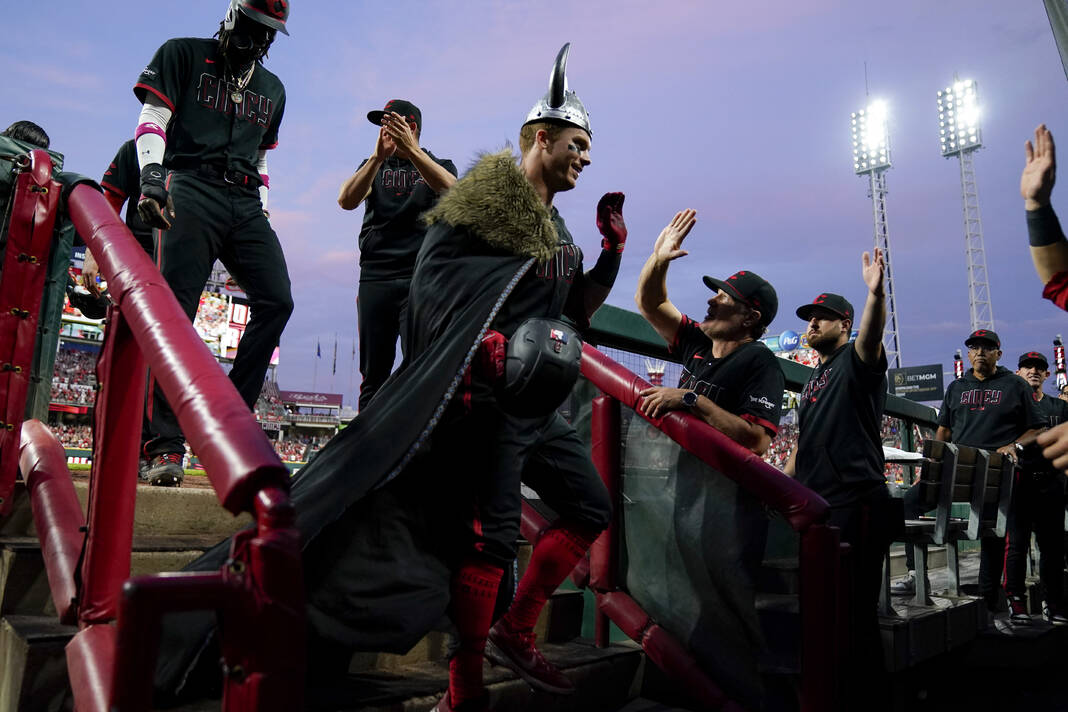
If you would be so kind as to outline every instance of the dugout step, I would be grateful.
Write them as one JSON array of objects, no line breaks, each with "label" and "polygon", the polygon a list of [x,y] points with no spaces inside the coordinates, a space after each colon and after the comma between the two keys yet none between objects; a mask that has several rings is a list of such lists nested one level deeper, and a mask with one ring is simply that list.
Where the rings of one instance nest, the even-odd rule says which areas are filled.
[{"label": "dugout step", "polygon": [[[252,522],[251,515],[245,514],[235,517],[221,506],[213,490],[209,488],[184,486],[179,488],[159,487],[138,484],[135,508],[134,537],[200,536],[213,537],[217,542]],[[0,536],[36,536],[29,497],[24,484],[19,481],[14,492],[12,514],[8,517],[0,520]],[[88,496],[88,479],[76,475],[73,484],[84,513]]]},{"label": "dugout step", "polygon": [[934,595],[932,599],[932,605],[916,605],[909,599],[895,597],[892,602],[893,616],[879,616],[879,624],[882,636],[885,664],[888,672],[897,672],[917,665],[936,656],[965,647],[974,640],[982,624],[983,605],[980,600],[970,596],[956,597]]},{"label": "dugout step", "polygon": [[72,701],[68,680],[64,648],[77,631],[77,627],[60,625],[54,617],[9,615],[0,619],[0,710],[15,712],[64,712],[71,709]]},{"label": "dugout step", "polygon": [[[581,633],[584,603],[582,591],[561,588],[557,590],[547,602],[539,617],[535,630],[539,647],[545,644],[565,644],[579,637]],[[432,631],[418,642],[408,653],[401,655],[386,653],[354,653],[349,668],[350,673],[396,672],[412,666],[430,662],[445,661],[449,655],[451,643],[449,634],[438,631]]]},{"label": "dugout step", "polygon": [[[635,643],[617,643],[600,650],[590,640],[576,640],[565,644],[544,644],[539,647],[547,658],[562,670],[576,686],[576,693],[568,696],[558,696],[536,691],[505,668],[485,664],[484,672],[492,709],[498,712],[565,712],[573,710],[587,712],[615,712],[637,698],[640,690],[646,658]],[[403,666],[393,671],[375,671],[350,674],[344,682],[329,688],[320,687],[315,691],[316,699],[308,698],[308,709],[320,712],[427,712],[443,694],[448,685],[448,665],[442,660]],[[182,707],[180,712],[199,712],[207,707]]]},{"label": "dugout step", "polygon": [[[0,536],[0,615],[13,614],[35,616],[39,615],[56,616],[48,584],[39,542],[36,538],[25,536]],[[131,562],[131,576],[179,570],[218,541],[214,536],[160,537],[148,536],[134,538]]]}]

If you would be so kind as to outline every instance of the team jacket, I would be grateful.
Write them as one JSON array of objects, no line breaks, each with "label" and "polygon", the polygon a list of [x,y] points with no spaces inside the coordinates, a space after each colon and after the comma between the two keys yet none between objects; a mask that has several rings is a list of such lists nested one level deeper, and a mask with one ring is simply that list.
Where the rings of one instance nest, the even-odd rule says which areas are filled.
[{"label": "team jacket", "polygon": [[1021,377],[999,365],[991,376],[982,380],[976,378],[972,369],[967,370],[963,377],[951,383],[947,389],[939,416],[938,424],[951,430],[953,443],[986,449],[996,449],[1013,441],[1029,429],[1043,427],[1045,421],[1039,412],[1030,387]]}]

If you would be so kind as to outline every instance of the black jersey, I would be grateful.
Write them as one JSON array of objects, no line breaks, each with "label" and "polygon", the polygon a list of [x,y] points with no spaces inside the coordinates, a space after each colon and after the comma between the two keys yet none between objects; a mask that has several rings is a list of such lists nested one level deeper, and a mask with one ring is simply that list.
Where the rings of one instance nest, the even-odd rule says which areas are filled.
[{"label": "black jersey", "polygon": [[952,382],[947,389],[939,416],[939,426],[951,429],[951,442],[991,450],[1011,443],[1027,430],[1044,426],[1044,420],[1034,399],[1031,387],[1020,376],[999,365],[990,377],[980,380],[975,377],[973,369],[969,369],[962,378]]},{"label": "black jersey", "polygon": [[180,38],[169,40],[159,48],[149,64],[141,73],[134,88],[135,93],[142,102],[148,93],[154,94],[175,113],[167,132],[167,147],[163,165],[167,168],[194,170],[204,163],[239,172],[258,180],[257,157],[258,150],[274,148],[278,142],[278,132],[285,104],[285,90],[280,80],[258,62],[239,102],[231,100],[231,94],[237,92],[237,86],[225,76],[224,62],[215,39]]},{"label": "black jersey", "polygon": [[1043,426],[1051,428],[1068,421],[1068,403],[1059,398],[1043,393],[1043,397],[1039,400],[1035,400],[1036,407],[1043,420]]},{"label": "black jersey", "polygon": [[138,242],[149,255],[153,255],[154,247],[152,229],[140,216],[137,207],[140,194],[140,174],[135,143],[131,138],[121,145],[100,182],[102,189],[126,201],[125,222]]},{"label": "black jersey", "polygon": [[746,420],[761,425],[774,437],[778,431],[784,386],[784,376],[776,358],[764,343],[756,341],[743,344],[722,358],[714,358],[712,351],[713,341],[702,332],[697,322],[684,315],[669,350],[681,359],[684,368],[678,386],[693,391],[708,398],[725,410]]},{"label": "black jersey", "polygon": [[795,470],[798,481],[821,495],[832,506],[848,506],[865,497],[879,487],[885,488],[884,461],[881,438],[881,427],[887,392],[887,359],[883,351],[876,365],[866,365],[857,352],[853,341],[841,346],[827,361],[817,365],[802,390],[798,407],[799,429]]},{"label": "black jersey", "polygon": [[[360,252],[360,281],[394,279],[410,277],[414,269],[414,263],[427,228],[420,218],[421,214],[434,205],[438,196],[427,184],[413,163],[406,159],[392,156],[385,161],[376,174],[365,202],[365,214],[358,241]],[[429,150],[423,149],[432,160],[456,177],[457,169],[451,160],[437,158]],[[360,167],[368,163],[365,158]]]},{"label": "black jersey", "polygon": [[581,306],[581,287],[574,289],[576,283],[581,284],[583,273],[583,254],[581,248],[576,245],[562,217],[554,206],[550,211],[559,242],[559,249],[553,258],[541,263],[535,263],[522,279],[513,294],[504,304],[493,324],[493,328],[510,338],[518,326],[528,318],[537,317],[559,318],[564,317],[578,326],[580,330],[585,327],[585,319]]}]

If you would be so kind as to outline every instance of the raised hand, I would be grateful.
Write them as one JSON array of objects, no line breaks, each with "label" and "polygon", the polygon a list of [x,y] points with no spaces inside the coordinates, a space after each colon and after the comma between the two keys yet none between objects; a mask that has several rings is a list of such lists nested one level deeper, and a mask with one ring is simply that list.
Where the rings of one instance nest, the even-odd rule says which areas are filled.
[{"label": "raised hand", "polygon": [[375,149],[375,156],[379,159],[384,161],[395,153],[396,149],[396,144],[383,126],[379,131]]},{"label": "raised hand", "polygon": [[399,113],[389,112],[384,115],[382,121],[383,128],[396,147],[396,155],[402,158],[409,159],[419,148],[417,139],[411,127]]},{"label": "raised hand", "polygon": [[877,296],[883,296],[885,285],[884,279],[885,267],[885,259],[883,251],[879,248],[874,248],[874,259],[868,252],[864,252],[862,256],[862,276],[871,293]]},{"label": "raised hand", "polygon": [[667,262],[675,260],[688,254],[686,250],[682,249],[682,243],[696,222],[696,210],[686,209],[677,213],[669,224],[662,230],[655,243],[653,253],[657,260]]},{"label": "raised hand", "polygon": [[1025,142],[1025,165],[1021,178],[1020,190],[1027,210],[1035,210],[1049,203],[1051,192],[1055,182],[1056,170],[1055,147],[1052,135],[1043,123],[1035,129],[1034,144],[1029,140]]},{"label": "raised hand", "polygon": [[602,243],[602,249],[607,250],[623,251],[628,232],[624,220],[622,210],[625,198],[624,194],[620,192],[611,192],[603,195],[598,203],[596,213],[596,225],[603,238]]}]

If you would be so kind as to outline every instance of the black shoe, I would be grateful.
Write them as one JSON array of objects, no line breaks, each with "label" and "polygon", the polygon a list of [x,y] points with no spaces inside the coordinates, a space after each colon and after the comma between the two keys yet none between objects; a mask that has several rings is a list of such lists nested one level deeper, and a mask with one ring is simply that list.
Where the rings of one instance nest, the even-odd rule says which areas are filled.
[{"label": "black shoe", "polygon": [[1010,613],[1009,619],[1013,626],[1030,626],[1033,622],[1031,617],[1027,610],[1026,602],[1023,597],[1012,595],[1008,597]]},{"label": "black shoe", "polygon": [[152,458],[144,471],[144,476],[150,484],[155,486],[180,487],[184,478],[183,461],[183,455],[179,453],[163,453]]}]

